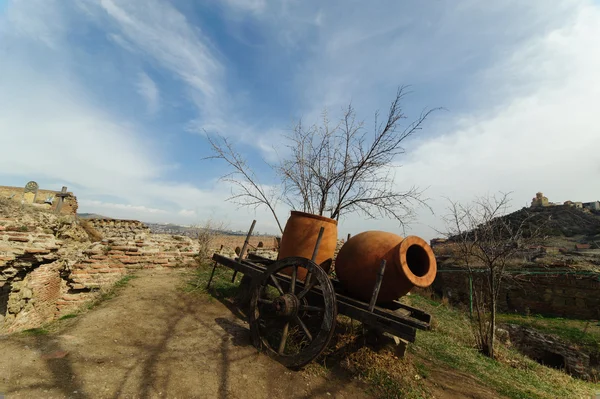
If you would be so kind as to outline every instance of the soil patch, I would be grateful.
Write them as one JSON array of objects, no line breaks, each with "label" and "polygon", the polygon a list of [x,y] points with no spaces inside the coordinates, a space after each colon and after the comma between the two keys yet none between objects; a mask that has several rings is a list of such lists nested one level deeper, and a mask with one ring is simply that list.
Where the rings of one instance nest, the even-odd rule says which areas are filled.
[{"label": "soil patch", "polygon": [[153,270],[140,272],[119,295],[101,304],[92,311],[60,322],[57,330],[47,334],[22,334],[0,337],[0,392],[11,398],[29,398],[33,397],[60,398],[174,397],[223,398],[368,398],[359,382],[338,375],[310,376],[303,372],[291,371],[256,350],[251,344],[247,325],[235,316],[221,303],[205,297],[187,294],[180,289],[186,272]]}]

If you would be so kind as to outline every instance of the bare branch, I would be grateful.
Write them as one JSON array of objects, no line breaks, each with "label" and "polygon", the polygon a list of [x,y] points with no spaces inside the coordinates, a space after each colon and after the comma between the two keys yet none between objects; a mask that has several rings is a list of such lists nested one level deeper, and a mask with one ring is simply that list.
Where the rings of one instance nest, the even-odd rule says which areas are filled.
[{"label": "bare branch", "polygon": [[281,232],[283,232],[283,229],[275,211],[275,207],[277,202],[277,197],[271,194],[267,193],[266,188],[260,183],[258,178],[241,155],[241,154],[234,149],[232,144],[227,138],[220,136],[212,137],[207,134],[207,138],[213,150],[213,155],[203,159],[219,159],[225,161],[233,170],[220,179],[230,183],[239,190],[227,199],[242,206],[258,207],[262,205],[266,206],[271,212],[274,217]]}]

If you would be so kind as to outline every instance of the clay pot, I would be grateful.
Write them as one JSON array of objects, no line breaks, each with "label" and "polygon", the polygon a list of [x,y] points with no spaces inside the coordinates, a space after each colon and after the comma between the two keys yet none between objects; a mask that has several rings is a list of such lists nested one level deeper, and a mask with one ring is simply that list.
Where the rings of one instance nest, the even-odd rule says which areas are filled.
[{"label": "clay pot", "polygon": [[[278,259],[295,256],[311,259],[321,227],[324,227],[324,231],[315,262],[320,265],[329,259],[333,258],[335,252],[337,240],[337,221],[326,217],[297,211],[292,211],[284,229],[280,244]],[[299,269],[298,278],[304,279],[306,272],[304,269]],[[322,265],[327,273],[330,267],[330,263]]]},{"label": "clay pot", "polygon": [[395,234],[381,231],[367,231],[352,237],[341,247],[335,262],[336,274],[343,287],[355,298],[370,302],[382,258],[386,260],[386,267],[378,298],[377,303],[384,303],[393,301],[408,293],[414,287],[427,287],[432,284],[437,272],[436,261],[431,247],[421,238],[414,236],[403,238]]}]

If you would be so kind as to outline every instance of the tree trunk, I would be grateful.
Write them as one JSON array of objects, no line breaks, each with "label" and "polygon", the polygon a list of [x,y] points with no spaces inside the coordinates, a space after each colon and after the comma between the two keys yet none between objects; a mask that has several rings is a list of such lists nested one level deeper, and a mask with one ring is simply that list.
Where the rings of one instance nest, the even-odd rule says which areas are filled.
[{"label": "tree trunk", "polygon": [[495,337],[496,314],[496,296],[492,295],[491,299],[490,310],[490,321],[489,344],[488,342],[489,348],[489,358],[495,359],[494,347]]}]

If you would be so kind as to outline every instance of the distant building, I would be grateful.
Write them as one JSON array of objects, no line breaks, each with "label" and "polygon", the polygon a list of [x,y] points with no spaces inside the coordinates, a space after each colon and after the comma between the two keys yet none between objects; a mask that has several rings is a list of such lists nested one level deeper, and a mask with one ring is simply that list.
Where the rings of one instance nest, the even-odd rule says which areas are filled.
[{"label": "distant building", "polygon": [[580,209],[583,208],[583,203],[581,202],[575,202],[568,200],[569,201],[565,201],[564,204],[566,206],[568,206]]},{"label": "distant building", "polygon": [[595,202],[591,202],[583,203],[583,208],[586,209],[598,211],[600,211],[600,202],[598,201],[593,201]]},{"label": "distant building", "polygon": [[[562,205],[579,209],[585,209],[589,210],[600,211],[600,201],[586,202],[575,202],[570,200],[566,200]],[[535,208],[556,206],[560,206],[562,204],[558,203],[549,202],[548,198],[544,196],[542,192],[538,192],[532,200],[531,204],[531,208]]]},{"label": "distant building", "polygon": [[551,205],[550,204],[547,197],[543,196],[543,192],[540,192],[536,193],[536,197],[533,198],[531,204],[531,208],[543,207],[547,207]]},{"label": "distant building", "polygon": [[576,244],[575,246],[578,251],[582,250],[586,250],[591,248],[590,244]]},{"label": "distant building", "polygon": [[433,247],[437,245],[446,243],[449,240],[442,238],[434,238],[430,240],[430,246]]}]

